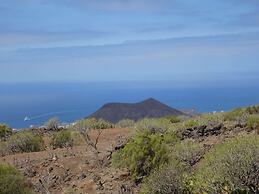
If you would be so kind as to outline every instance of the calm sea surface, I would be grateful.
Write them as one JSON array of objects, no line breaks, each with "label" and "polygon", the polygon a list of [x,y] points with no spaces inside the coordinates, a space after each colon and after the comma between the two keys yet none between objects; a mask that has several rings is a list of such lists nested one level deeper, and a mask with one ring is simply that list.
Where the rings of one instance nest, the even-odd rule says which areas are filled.
[{"label": "calm sea surface", "polygon": [[[0,123],[6,123],[14,128],[23,128],[32,125],[41,125],[52,117],[57,117],[63,122],[72,122],[76,120],[87,116],[99,108],[104,104],[110,102],[138,102],[150,97],[155,98],[175,108],[182,109],[195,109],[200,112],[206,112],[228,110],[237,107],[259,104],[259,84],[230,84],[226,87],[224,84],[207,86],[173,86],[171,82],[165,83],[147,82],[145,83],[126,83],[43,83],[11,84],[0,84]],[[32,118],[30,121],[24,121],[25,116]]]}]

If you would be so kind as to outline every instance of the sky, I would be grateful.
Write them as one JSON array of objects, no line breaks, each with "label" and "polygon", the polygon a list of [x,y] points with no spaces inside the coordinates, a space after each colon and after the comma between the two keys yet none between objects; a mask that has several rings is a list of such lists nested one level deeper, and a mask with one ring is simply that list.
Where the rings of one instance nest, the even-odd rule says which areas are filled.
[{"label": "sky", "polygon": [[0,0],[0,83],[47,82],[91,82],[136,81],[156,80],[160,81],[169,80],[177,82],[199,83],[216,82],[259,82],[259,0],[253,0],[126,0]]}]

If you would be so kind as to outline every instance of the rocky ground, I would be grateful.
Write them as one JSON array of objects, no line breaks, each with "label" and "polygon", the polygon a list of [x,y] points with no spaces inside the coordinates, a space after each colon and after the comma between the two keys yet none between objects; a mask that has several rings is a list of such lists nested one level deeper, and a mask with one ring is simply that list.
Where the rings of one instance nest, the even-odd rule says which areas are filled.
[{"label": "rocky ground", "polygon": [[[110,156],[113,151],[123,146],[131,134],[130,129],[115,129],[105,129],[100,137],[98,145],[99,154],[97,154],[87,146],[79,146],[67,149],[55,149],[55,150],[48,148],[44,151],[40,152],[18,154],[2,157],[0,158],[0,162],[6,162],[17,167],[28,180],[31,185],[34,189],[35,193],[46,194],[74,193],[97,194],[129,194],[138,193],[138,186],[133,183],[130,179],[129,173],[126,169],[122,170],[114,169],[110,164]],[[180,131],[183,139],[190,138],[195,139],[203,145],[207,151],[216,144],[221,142],[228,138],[234,137],[238,134],[256,133],[256,130],[251,130],[244,125],[236,124],[230,126],[222,124],[218,124],[214,125],[211,125],[188,128]],[[48,146],[49,137],[45,136],[45,142]],[[95,136],[94,131],[90,136]]]},{"label": "rocky ground", "polygon": [[101,136],[98,146],[100,153],[97,155],[89,148],[85,146],[80,146],[68,149],[58,149],[54,150],[48,149],[42,152],[17,154],[0,158],[0,162],[7,162],[17,167],[28,179],[36,193],[51,193],[55,194],[64,193],[82,193],[93,194],[97,193],[102,194],[102,193],[109,194],[136,193],[137,189],[131,181],[127,170],[121,170],[113,169],[109,164],[109,158],[112,150],[121,143],[124,139],[128,138],[130,131],[127,129],[105,129]]}]

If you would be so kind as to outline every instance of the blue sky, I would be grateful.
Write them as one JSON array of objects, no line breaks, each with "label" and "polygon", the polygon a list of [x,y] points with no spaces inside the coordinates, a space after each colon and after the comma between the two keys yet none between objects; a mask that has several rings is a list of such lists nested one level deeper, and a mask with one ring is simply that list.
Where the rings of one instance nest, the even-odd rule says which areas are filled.
[{"label": "blue sky", "polygon": [[253,0],[158,0],[24,0],[1,0],[0,5],[0,83],[21,82],[69,82],[118,81],[171,80],[177,82],[202,82],[225,81],[231,82],[242,81],[258,82],[259,64],[259,0]]}]

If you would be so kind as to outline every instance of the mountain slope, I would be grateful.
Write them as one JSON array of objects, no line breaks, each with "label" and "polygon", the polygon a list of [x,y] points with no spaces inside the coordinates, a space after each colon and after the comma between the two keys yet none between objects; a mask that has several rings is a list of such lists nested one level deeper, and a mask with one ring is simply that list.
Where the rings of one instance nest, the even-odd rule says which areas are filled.
[{"label": "mountain slope", "polygon": [[151,98],[144,101],[137,103],[132,104],[128,103],[110,103],[106,104],[94,113],[88,117],[91,118],[102,119],[115,123],[123,119],[129,119],[137,121],[138,120],[145,118],[157,118],[166,116],[171,115],[184,115],[184,113],[176,109],[170,107],[152,98]]}]

